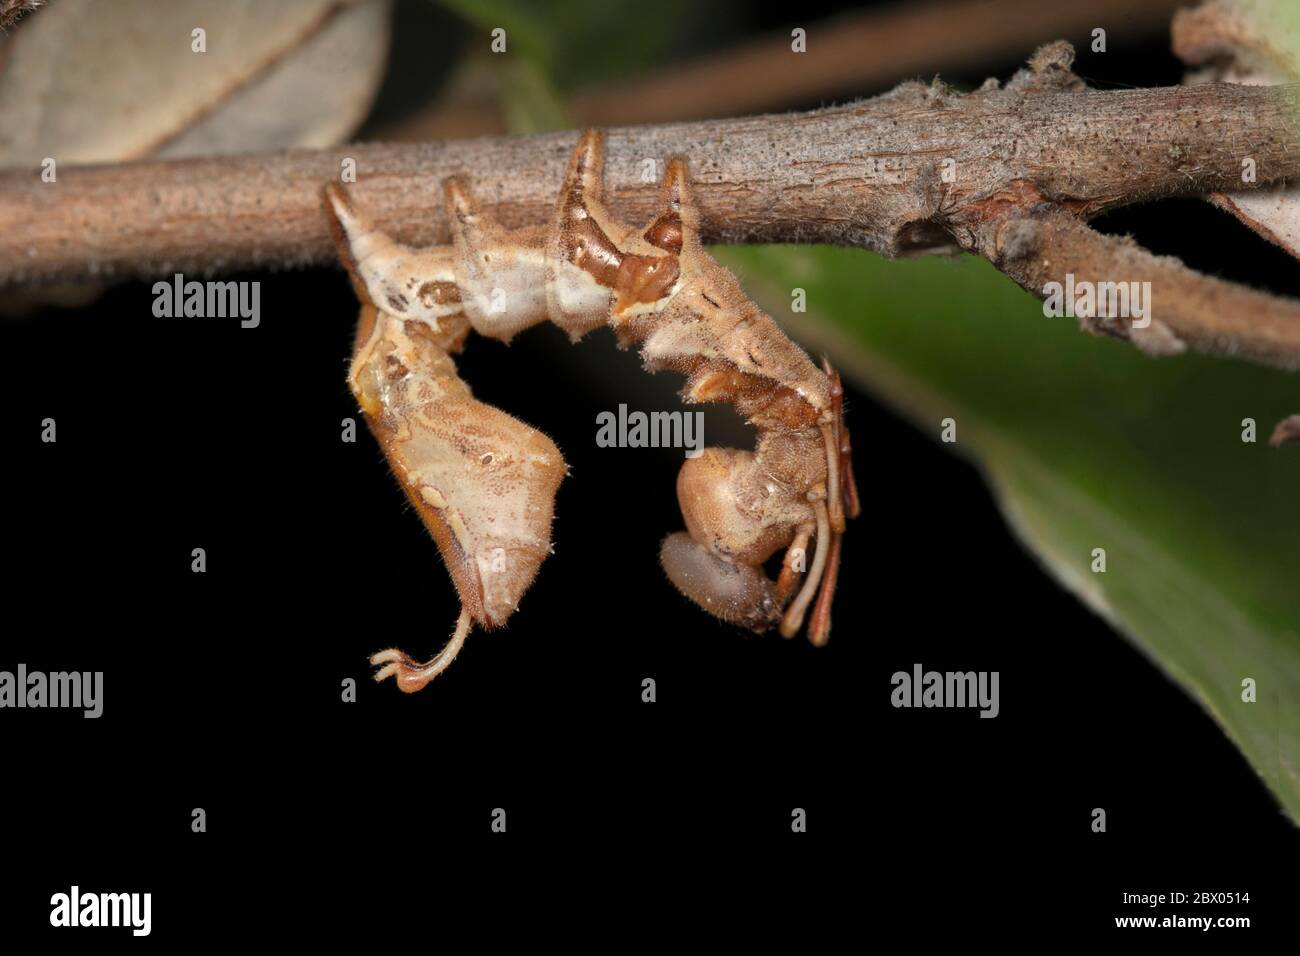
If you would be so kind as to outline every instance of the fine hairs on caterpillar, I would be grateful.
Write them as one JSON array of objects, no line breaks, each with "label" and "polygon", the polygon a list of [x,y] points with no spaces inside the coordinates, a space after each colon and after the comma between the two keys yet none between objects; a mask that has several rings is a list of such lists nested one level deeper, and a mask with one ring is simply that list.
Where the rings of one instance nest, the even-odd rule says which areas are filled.
[{"label": "fine hairs on caterpillar", "polygon": [[[643,229],[614,222],[602,204],[603,136],[588,129],[575,147],[551,225],[509,231],[484,218],[466,183],[453,176],[443,186],[454,238],[452,245],[418,249],[399,244],[368,221],[339,184],[326,185],[325,195],[340,253],[363,305],[348,382],[413,505],[433,535],[463,606],[451,641],[433,659],[418,663],[396,648],[374,654],[378,680],[393,675],[402,691],[419,691],[455,658],[472,626],[498,628],[511,616],[549,551],[554,496],[567,468],[552,440],[503,411],[475,400],[450,356],[461,350],[470,330],[504,341],[548,319],[577,339],[599,326],[611,326],[621,347],[639,346],[647,371],[672,370],[686,375],[685,402],[731,402],[758,433],[754,451],[711,447],[683,464],[676,489],[687,530],[668,535],[661,545],[661,564],[678,590],[712,615],[761,633],[776,624],[786,638],[795,635],[808,617],[808,638],[817,646],[827,642],[845,518],[859,514],[838,376],[825,361],[820,369],[744,293],[735,277],[704,251],[684,158],[668,160],[661,190],[661,213]],[[784,547],[778,580],[770,581],[762,564]]]}]

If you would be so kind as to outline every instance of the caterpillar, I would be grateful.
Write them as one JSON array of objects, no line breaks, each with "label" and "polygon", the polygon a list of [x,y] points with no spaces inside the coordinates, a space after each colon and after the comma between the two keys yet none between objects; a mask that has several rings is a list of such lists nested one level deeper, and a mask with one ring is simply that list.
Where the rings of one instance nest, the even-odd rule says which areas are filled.
[{"label": "caterpillar", "polygon": [[[682,465],[676,491],[687,529],[667,536],[660,547],[661,566],[681,593],[721,620],[762,632],[776,625],[786,638],[800,631],[811,606],[807,635],[814,645],[826,644],[846,518],[860,513],[840,379],[827,360],[816,366],[745,294],[736,278],[708,254],[701,243],[685,158],[666,162],[658,215],[643,229],[616,222],[603,205],[603,137],[598,130],[582,132],[567,169],[552,224],[508,231],[485,217],[464,178],[451,176],[442,185],[454,240],[450,246],[415,248],[396,242],[365,217],[338,182],[324,187],[325,204],[339,253],[363,305],[347,381],[402,486],[437,544],[462,604],[453,637],[434,658],[420,663],[394,647],[373,655],[377,681],[392,676],[403,691],[419,691],[454,660],[472,626],[496,629],[512,615],[551,548],[552,502],[568,467],[552,439],[502,411],[476,400],[453,363],[471,331],[504,341],[548,319],[577,341],[597,327],[612,327],[620,347],[639,346],[647,371],[670,370],[686,375],[685,402],[732,402],[758,433],[754,449],[708,448]],[[762,565],[783,547],[781,570],[773,582]]]}]

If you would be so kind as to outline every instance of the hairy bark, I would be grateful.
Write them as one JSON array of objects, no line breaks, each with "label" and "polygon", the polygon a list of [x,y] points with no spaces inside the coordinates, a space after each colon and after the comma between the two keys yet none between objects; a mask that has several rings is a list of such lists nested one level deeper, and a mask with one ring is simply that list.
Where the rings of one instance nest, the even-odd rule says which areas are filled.
[{"label": "hairy bark", "polygon": [[1129,339],[1142,351],[1155,356],[1178,354],[1190,347],[1196,351],[1237,357],[1290,370],[1300,369],[1300,304],[1192,271],[1174,258],[1154,255],[1127,238],[1104,235],[1052,206],[1034,216],[1010,217],[993,223],[981,234],[977,250],[1029,291],[1039,294],[1049,282],[1065,283],[1068,272],[1079,282],[1149,281],[1148,323],[1135,327],[1129,319],[1110,316],[1080,316],[1080,324],[1086,331]]}]

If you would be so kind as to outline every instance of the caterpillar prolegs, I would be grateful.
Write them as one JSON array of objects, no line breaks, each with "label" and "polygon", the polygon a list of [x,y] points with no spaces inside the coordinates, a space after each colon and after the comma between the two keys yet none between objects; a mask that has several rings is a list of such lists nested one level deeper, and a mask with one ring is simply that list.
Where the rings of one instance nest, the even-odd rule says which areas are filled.
[{"label": "caterpillar prolegs", "polygon": [[[443,184],[454,244],[420,249],[399,244],[368,221],[336,183],[324,190],[339,249],[363,305],[348,381],[392,467],[435,540],[463,605],[453,638],[437,656],[421,664],[395,648],[374,654],[378,680],[391,675],[405,692],[421,689],[454,659],[472,625],[497,628],[511,616],[549,551],[553,501],[567,466],[551,439],[504,412],[475,400],[452,360],[471,330],[508,342],[517,332],[550,319],[577,340],[598,326],[611,326],[621,347],[639,345],[647,370],[671,369],[686,375],[686,402],[732,402],[758,433],[754,451],[712,447],[684,462],[676,488],[687,529],[664,538],[660,557],[669,578],[683,594],[720,619],[761,632],[776,624],[787,638],[800,631],[811,606],[807,637],[818,646],[827,641],[845,519],[859,513],[838,376],[824,359],[820,369],[744,293],[736,278],[703,250],[684,159],[669,159],[661,188],[661,211],[644,229],[614,221],[602,204],[603,140],[597,130],[582,133],[566,174],[551,225],[508,231],[484,218],[464,181],[453,176]],[[769,580],[762,564],[785,548],[778,580]]]}]

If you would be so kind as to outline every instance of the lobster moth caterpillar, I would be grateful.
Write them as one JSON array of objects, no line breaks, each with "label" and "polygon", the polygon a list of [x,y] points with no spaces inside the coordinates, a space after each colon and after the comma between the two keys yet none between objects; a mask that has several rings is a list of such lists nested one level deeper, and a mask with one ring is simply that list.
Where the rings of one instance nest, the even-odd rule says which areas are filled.
[{"label": "lobster moth caterpillar", "polygon": [[[462,608],[452,639],[434,659],[418,663],[396,648],[374,654],[378,680],[393,675],[402,691],[418,691],[454,659],[472,626],[491,629],[506,623],[549,552],[553,502],[567,465],[551,439],[500,410],[475,400],[453,362],[471,330],[503,341],[548,319],[577,339],[599,326],[612,327],[621,347],[639,346],[647,370],[673,370],[686,376],[686,402],[731,402],[758,432],[754,450],[711,448],[684,462],[676,487],[687,530],[666,537],[659,556],[669,579],[684,595],[717,618],[761,632],[775,626],[790,638],[808,621],[808,638],[819,646],[827,641],[845,519],[859,512],[838,376],[826,361],[819,368],[744,293],[735,277],[704,251],[684,159],[667,161],[658,216],[642,229],[617,223],[603,206],[603,140],[598,130],[582,132],[569,164],[552,224],[508,231],[484,217],[465,182],[454,176],[443,184],[454,244],[420,249],[398,243],[365,218],[338,183],[325,186],[325,202],[341,256],[363,305],[348,382],[405,492],[433,536],[454,583]],[[780,574],[772,582],[762,565],[784,548]]]}]

